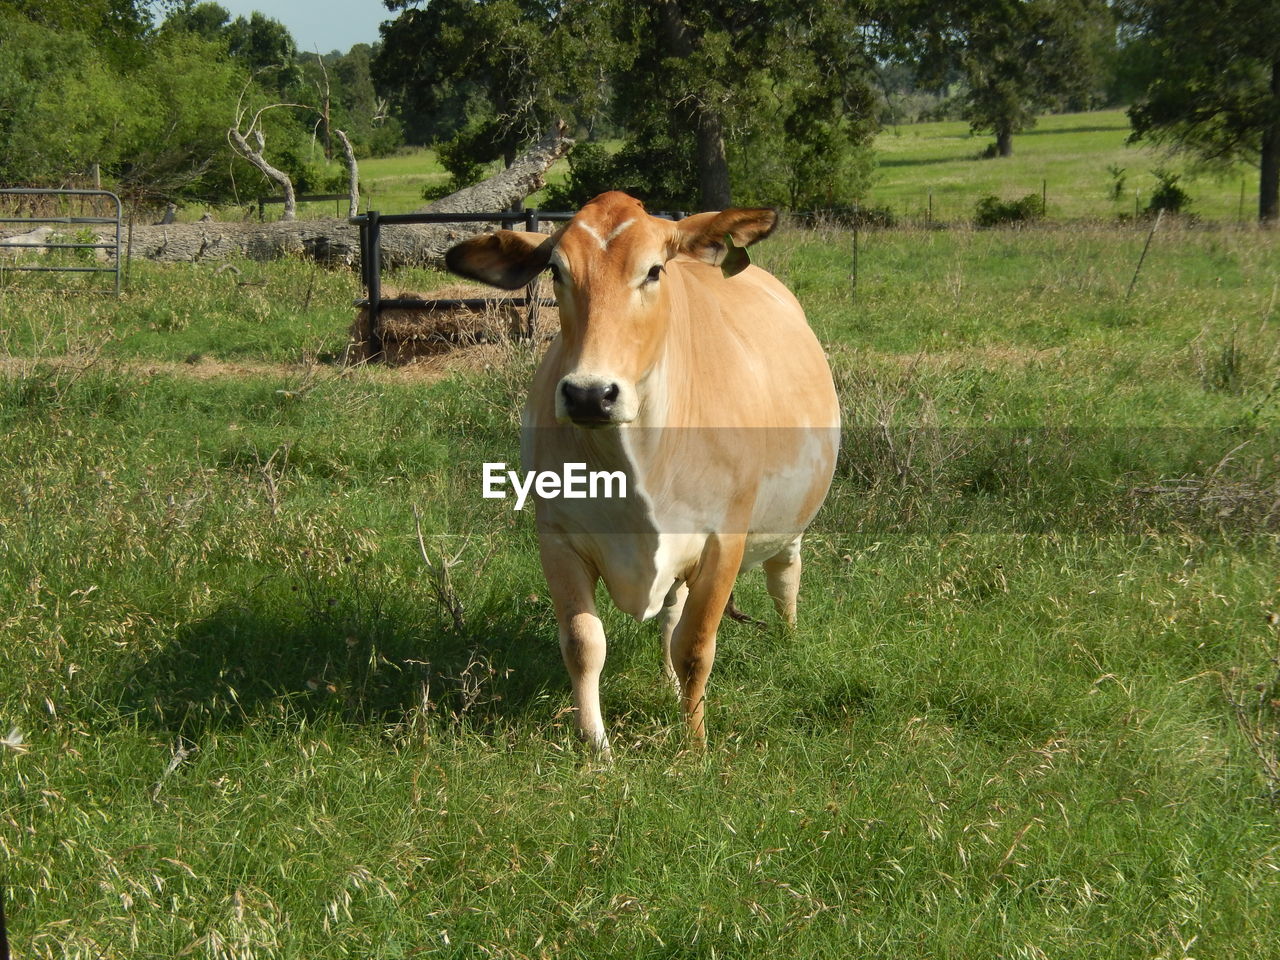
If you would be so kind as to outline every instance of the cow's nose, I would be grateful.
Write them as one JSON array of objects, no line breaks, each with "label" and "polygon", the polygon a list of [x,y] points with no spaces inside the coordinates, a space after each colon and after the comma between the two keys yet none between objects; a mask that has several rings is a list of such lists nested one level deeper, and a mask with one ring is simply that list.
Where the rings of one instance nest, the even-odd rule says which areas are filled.
[{"label": "cow's nose", "polygon": [[611,414],[620,392],[617,383],[595,382],[580,384],[565,379],[561,385],[565,411],[572,421],[586,423],[606,423],[612,420]]}]

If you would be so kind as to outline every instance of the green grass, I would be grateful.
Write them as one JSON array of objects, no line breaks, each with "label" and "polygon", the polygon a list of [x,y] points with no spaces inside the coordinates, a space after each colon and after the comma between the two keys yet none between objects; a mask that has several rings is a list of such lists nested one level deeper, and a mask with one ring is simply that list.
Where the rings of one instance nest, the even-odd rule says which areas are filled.
[{"label": "green grass", "polygon": [[[890,209],[901,220],[955,222],[972,220],[977,201],[987,194],[1010,200],[1030,194],[1045,195],[1048,217],[1053,220],[1112,220],[1145,207],[1157,182],[1153,170],[1166,169],[1182,176],[1179,185],[1192,197],[1191,212],[1206,220],[1250,222],[1256,218],[1258,173],[1255,167],[1238,167],[1226,172],[1197,172],[1186,158],[1170,156],[1158,149],[1126,144],[1131,128],[1123,109],[1041,117],[1032,129],[1014,137],[1014,157],[1003,159],[978,159],[991,140],[989,135],[972,133],[966,121],[950,121],[900,125],[884,129],[873,142],[878,167],[865,205]],[[388,213],[407,212],[423,205],[422,188],[444,184],[449,178],[430,149],[408,148],[390,157],[361,160],[362,207]],[[331,216],[332,203],[303,206],[301,216]],[[1125,186],[1117,198],[1112,194],[1113,177],[1108,167],[1123,168]],[[567,163],[561,160],[548,173],[554,183],[567,176]],[[541,195],[534,195],[527,204],[537,206]]]},{"label": "green grass", "polygon": [[[1256,219],[1258,176],[1256,168],[1239,168],[1226,174],[1194,174],[1184,158],[1170,157],[1158,150],[1125,144],[1131,129],[1123,109],[1077,114],[1043,116],[1032,129],[1014,137],[1014,157],[999,159],[977,159],[991,141],[990,135],[973,134],[964,121],[924,123],[887,128],[876,137],[877,177],[866,204],[887,207],[902,217],[927,219],[932,191],[932,219],[948,221],[971,219],[977,200],[988,194],[1008,200],[1043,192],[1050,219],[1112,219],[1146,205],[1157,182],[1152,171],[1163,168],[1183,175],[1179,184],[1192,196],[1191,211],[1204,218],[1220,220]],[[1112,196],[1113,177],[1108,167],[1124,169],[1124,189],[1118,197]],[[1244,180],[1244,204],[1241,218],[1241,186]]]},{"label": "green grass", "polygon": [[[1280,356],[1275,290],[1280,240],[1253,229],[1161,227],[1132,298],[1124,297],[1146,232],[1107,227],[863,232],[856,299],[849,291],[851,236],[834,230],[779,232],[756,255],[798,291],[833,360],[847,427],[835,487],[808,540],[799,631],[724,623],[710,695],[708,752],[686,753],[675,703],[659,674],[656,629],[606,611],[611,653],[603,691],[616,762],[598,769],[578,753],[531,516],[479,496],[481,462],[517,458],[517,411],[536,350],[492,347],[452,376],[336,368],[356,280],[304,264],[240,264],[241,274],[138,264],[122,301],[54,295],[35,277],[0,279],[0,733],[0,866],[16,956],[145,957],[1166,957],[1272,956],[1277,907],[1276,738],[1276,434]],[[416,504],[431,557],[455,556],[462,629],[434,600],[413,527]],[[744,577],[736,599],[757,616],[770,608],[758,575]],[[387,280],[429,286],[434,274]]]},{"label": "green grass", "polygon": [[408,212],[424,205],[423,188],[430,186],[435,187],[449,182],[449,175],[439,163],[432,149],[407,149],[390,157],[367,159],[360,163],[363,191],[362,204],[365,209],[373,209],[389,213]]},{"label": "green grass", "polygon": [[[1256,215],[1258,172],[1254,167],[1240,167],[1228,172],[1199,172],[1184,157],[1169,156],[1159,149],[1125,143],[1131,130],[1123,109],[1087,113],[1043,116],[1032,129],[1014,138],[1015,156],[1004,159],[978,159],[992,138],[971,132],[966,121],[949,121],[901,125],[885,129],[874,141],[878,167],[866,205],[891,209],[898,218],[928,219],[932,192],[932,219],[944,222],[971,220],[977,200],[989,194],[1008,200],[1031,194],[1045,194],[1050,220],[1113,219],[1145,207],[1157,182],[1153,170],[1166,169],[1182,176],[1179,184],[1192,198],[1191,212],[1207,220],[1252,221]],[[389,158],[363,161],[361,168],[368,195],[365,204],[387,212],[402,212],[422,205],[421,188],[448,179],[430,150],[414,150]],[[1109,167],[1124,169],[1124,186],[1118,198],[1112,194],[1113,177]],[[565,176],[567,166],[562,161],[550,171],[552,180]]]}]

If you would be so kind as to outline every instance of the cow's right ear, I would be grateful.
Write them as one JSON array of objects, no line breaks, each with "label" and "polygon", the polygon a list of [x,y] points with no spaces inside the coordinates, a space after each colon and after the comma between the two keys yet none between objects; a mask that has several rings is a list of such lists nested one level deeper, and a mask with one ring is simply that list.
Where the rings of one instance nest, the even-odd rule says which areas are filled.
[{"label": "cow's right ear", "polygon": [[503,289],[514,290],[526,285],[546,267],[558,237],[537,233],[501,230],[496,232],[473,237],[449,249],[445,256],[446,268],[455,274]]}]

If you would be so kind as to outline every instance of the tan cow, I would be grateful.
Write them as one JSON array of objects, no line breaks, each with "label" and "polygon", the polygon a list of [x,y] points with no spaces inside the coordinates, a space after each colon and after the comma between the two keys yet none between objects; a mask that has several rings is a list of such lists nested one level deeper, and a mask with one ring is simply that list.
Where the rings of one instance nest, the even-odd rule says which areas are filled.
[{"label": "tan cow", "polygon": [[607,642],[595,605],[595,584],[602,578],[616,606],[639,620],[660,616],[666,674],[675,682],[688,728],[697,741],[705,740],[703,701],[715,651],[717,630],[739,571],[760,563],[779,615],[795,624],[802,533],[824,501],[833,473],[839,440],[839,406],[825,355],[794,296],[773,276],[749,264],[743,248],[768,235],[777,219],[771,210],[731,209],[674,222],[649,216],[635,198],[613,191],[595,198],[555,235],[502,231],[470,239],[449,251],[446,264],[458,274],[512,290],[545,269],[551,269],[562,329],[541,362],[523,412],[522,453],[525,470],[556,471],[571,463],[626,475],[626,498],[538,498],[536,506],[541,559],[558,619],[562,654],[572,682],[579,732],[604,755],[609,749],[598,695]]}]

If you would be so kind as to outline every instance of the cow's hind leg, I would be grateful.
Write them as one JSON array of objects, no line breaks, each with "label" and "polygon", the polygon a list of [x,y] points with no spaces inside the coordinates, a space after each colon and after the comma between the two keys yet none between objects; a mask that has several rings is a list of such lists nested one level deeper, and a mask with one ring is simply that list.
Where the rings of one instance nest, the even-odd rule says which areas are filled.
[{"label": "cow's hind leg", "polygon": [[713,535],[708,540],[696,572],[689,580],[689,591],[683,614],[673,633],[671,644],[671,660],[681,690],[681,704],[687,728],[696,741],[705,742],[704,705],[706,686],[714,660],[717,630],[726,606],[743,557],[745,542],[744,535]]},{"label": "cow's hind leg", "polygon": [[681,685],[673,665],[671,650],[673,633],[682,616],[689,591],[687,584],[682,580],[673,585],[665,598],[660,618],[664,675],[674,688],[677,697],[681,696]]},{"label": "cow's hind leg", "polygon": [[599,692],[599,685],[606,655],[606,640],[604,630],[596,611],[594,592],[597,576],[577,554],[562,544],[543,542],[540,549],[541,559],[556,613],[562,656],[571,681],[577,726],[580,737],[605,759],[609,757],[610,749],[603,721]]},{"label": "cow's hind leg", "polygon": [[797,598],[799,589],[801,570],[801,536],[798,536],[781,551],[763,562],[762,566],[765,574],[767,590],[773,600],[777,612],[789,626],[795,626],[797,621]]}]

